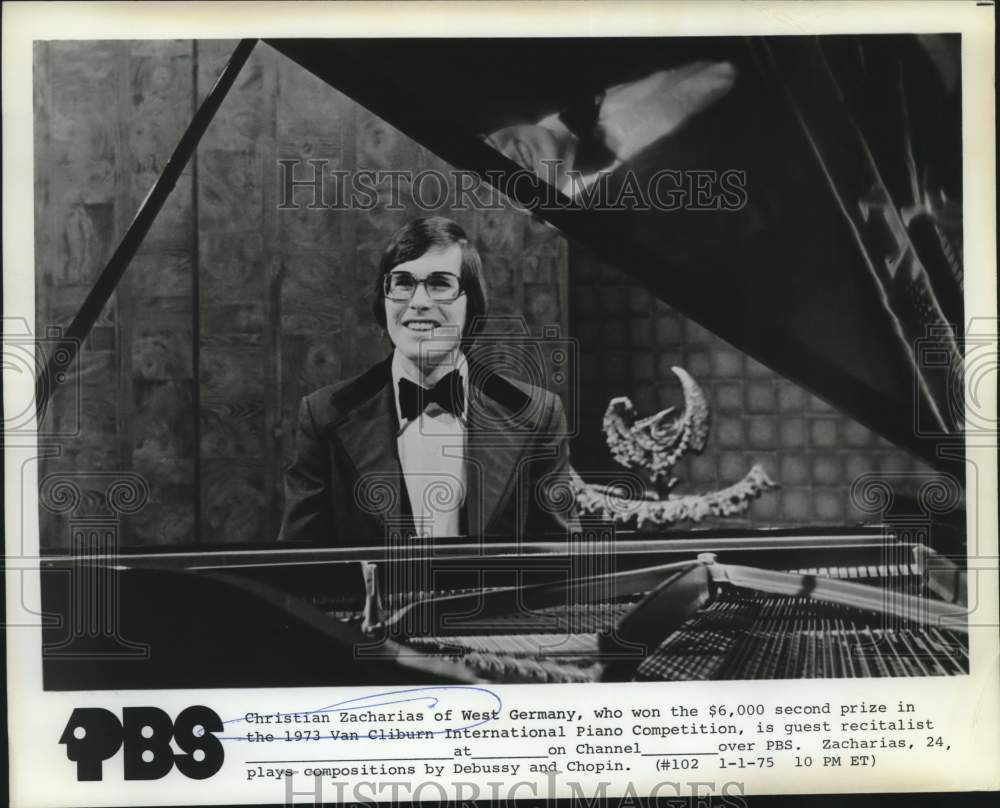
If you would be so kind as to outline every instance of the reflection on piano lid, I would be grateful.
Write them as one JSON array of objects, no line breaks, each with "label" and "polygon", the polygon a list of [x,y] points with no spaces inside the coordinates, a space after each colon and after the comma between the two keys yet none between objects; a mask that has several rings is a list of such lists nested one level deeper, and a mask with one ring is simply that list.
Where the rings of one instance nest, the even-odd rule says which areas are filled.
[{"label": "reflection on piano lid", "polygon": [[[968,671],[968,647],[963,573],[951,562],[919,544],[885,538],[875,532],[817,538],[789,535],[621,542],[620,552],[608,553],[600,535],[574,537],[570,542],[509,543],[496,548],[475,544],[384,548],[252,550],[118,556],[111,585],[120,588],[122,616],[145,612],[158,589],[175,596],[163,620],[127,620],[121,637],[149,644],[154,656],[150,662],[86,661],[72,650],[92,648],[93,638],[67,636],[67,623],[47,629],[47,644],[59,652],[46,658],[46,687],[101,687],[297,685],[458,681],[537,682],[950,675]],[[70,556],[47,560],[48,573],[66,572],[65,592],[78,568]],[[46,611],[61,612],[69,601],[51,597],[57,586],[51,585]],[[111,567],[98,563],[85,574],[109,575]]]}]

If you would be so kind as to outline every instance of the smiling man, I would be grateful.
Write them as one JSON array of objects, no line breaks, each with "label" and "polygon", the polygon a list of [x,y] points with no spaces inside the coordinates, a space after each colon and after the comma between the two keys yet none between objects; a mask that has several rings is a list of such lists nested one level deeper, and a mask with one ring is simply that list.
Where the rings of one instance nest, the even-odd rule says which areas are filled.
[{"label": "smiling man", "polygon": [[358,377],[311,393],[300,404],[295,452],[285,478],[285,508],[280,539],[344,546],[378,543],[389,530],[435,537],[495,537],[509,540],[565,533],[578,525],[567,492],[568,434],[560,398],[538,387],[508,379],[474,361],[475,329],[488,309],[480,256],[460,226],[442,216],[414,220],[393,234],[382,255],[374,288],[373,314],[395,346],[392,355]]}]

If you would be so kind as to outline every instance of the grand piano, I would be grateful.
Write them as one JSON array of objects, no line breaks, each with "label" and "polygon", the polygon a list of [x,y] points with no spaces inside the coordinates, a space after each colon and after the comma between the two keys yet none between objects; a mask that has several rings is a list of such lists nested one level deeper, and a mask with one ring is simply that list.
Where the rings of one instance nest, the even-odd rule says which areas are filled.
[{"label": "grand piano", "polygon": [[[961,257],[940,208],[955,197],[955,134],[916,105],[899,118],[885,113],[886,99],[900,100],[901,77],[916,80],[931,109],[950,44],[898,37],[711,39],[673,42],[670,49],[620,40],[413,40],[281,40],[240,42],[88,297],[38,386],[41,418],[77,348],[100,315],[201,137],[254,48],[272,47],[458,167],[475,172],[588,250],[628,272],[672,306],[920,459],[943,477],[907,500],[874,497],[873,519],[863,526],[638,530],[593,519],[569,536],[477,537],[419,542],[400,535],[360,536],[346,548],[277,545],[111,548],[99,529],[79,528],[68,553],[52,553],[43,560],[44,676],[47,689],[285,686],[461,682],[546,682],[958,675],[968,671],[962,410],[953,379],[934,368],[961,366]],[[709,112],[711,126],[693,127],[606,170],[611,190],[663,170],[749,166],[751,204],[737,211],[600,210],[538,184],[504,182],[519,169],[488,134],[560,110],[586,121],[609,88],[704,58],[736,66],[744,81]],[[739,132],[728,149],[704,150],[708,132]],[[916,200],[910,198],[914,154],[927,161]],[[788,232],[810,232],[814,240],[790,239]],[[929,344],[939,365],[921,359]]]}]

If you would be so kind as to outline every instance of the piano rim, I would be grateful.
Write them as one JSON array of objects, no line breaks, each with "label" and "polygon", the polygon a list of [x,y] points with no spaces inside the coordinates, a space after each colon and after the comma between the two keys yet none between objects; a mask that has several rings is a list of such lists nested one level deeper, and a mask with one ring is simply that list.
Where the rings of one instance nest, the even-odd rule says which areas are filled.
[{"label": "piano rim", "polygon": [[[615,554],[665,553],[692,554],[733,550],[786,550],[811,548],[868,550],[919,543],[895,540],[896,532],[886,526],[846,531],[814,532],[801,529],[783,528],[741,535],[727,530],[724,534],[694,535],[683,538],[627,538],[608,540],[599,536],[576,539],[517,541],[477,541],[442,539],[431,543],[415,542],[391,549],[395,555],[405,548],[405,560],[563,555],[582,544],[606,541],[613,545]],[[44,566],[65,566],[85,562],[91,564],[107,563],[118,569],[137,567],[165,567],[198,570],[229,570],[241,568],[310,565],[358,561],[392,561],[385,545],[359,545],[346,547],[284,546],[275,544],[253,549],[219,546],[208,549],[149,551],[148,547],[122,548],[114,553],[87,553],[75,555],[62,552],[42,555],[40,561]],[[928,548],[937,558],[947,558]]]}]

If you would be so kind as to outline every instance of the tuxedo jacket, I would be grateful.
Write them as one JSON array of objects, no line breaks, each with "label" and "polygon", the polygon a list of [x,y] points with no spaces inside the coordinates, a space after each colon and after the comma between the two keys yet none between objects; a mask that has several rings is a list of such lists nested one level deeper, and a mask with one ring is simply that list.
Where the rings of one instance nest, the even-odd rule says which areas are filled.
[{"label": "tuxedo jacket", "polygon": [[[412,529],[412,518],[397,450],[398,418],[392,381],[391,356],[358,377],[323,388],[301,399],[293,459],[285,474],[285,504],[279,539],[305,541],[324,546],[380,546],[389,531]],[[569,458],[567,425],[560,399],[550,391],[508,379],[470,361],[468,378],[465,459],[466,493],[462,523],[469,540],[559,539],[578,527],[568,474]]]}]

